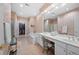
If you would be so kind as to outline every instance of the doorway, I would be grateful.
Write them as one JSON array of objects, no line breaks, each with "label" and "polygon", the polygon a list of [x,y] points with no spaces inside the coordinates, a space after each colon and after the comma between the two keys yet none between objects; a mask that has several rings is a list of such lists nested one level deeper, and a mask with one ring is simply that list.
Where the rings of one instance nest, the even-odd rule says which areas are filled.
[{"label": "doorway", "polygon": [[21,23],[19,23],[19,35],[25,35],[25,24]]}]

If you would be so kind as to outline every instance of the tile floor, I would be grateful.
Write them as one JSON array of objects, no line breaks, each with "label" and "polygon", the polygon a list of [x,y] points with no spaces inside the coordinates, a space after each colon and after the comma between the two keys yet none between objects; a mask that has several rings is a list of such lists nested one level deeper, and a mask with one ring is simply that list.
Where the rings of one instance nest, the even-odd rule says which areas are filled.
[{"label": "tile floor", "polygon": [[42,53],[43,49],[39,46],[38,45],[34,45],[31,41],[31,38],[29,37],[23,37],[21,38],[17,38],[17,55],[44,55],[46,54]]}]

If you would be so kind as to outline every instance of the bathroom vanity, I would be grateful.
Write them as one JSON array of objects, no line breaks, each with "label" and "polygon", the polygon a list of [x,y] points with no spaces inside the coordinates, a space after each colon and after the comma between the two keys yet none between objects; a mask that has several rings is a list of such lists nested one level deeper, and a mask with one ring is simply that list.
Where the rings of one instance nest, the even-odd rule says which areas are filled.
[{"label": "bathroom vanity", "polygon": [[[55,52],[54,50],[55,54],[56,55],[79,55],[79,39],[76,37],[71,36],[69,35],[55,34],[54,33],[52,34],[48,32],[49,33],[40,33],[38,34],[45,38],[49,40],[50,41],[54,42],[55,44]],[[43,40],[43,39],[42,38],[42,40]]]}]

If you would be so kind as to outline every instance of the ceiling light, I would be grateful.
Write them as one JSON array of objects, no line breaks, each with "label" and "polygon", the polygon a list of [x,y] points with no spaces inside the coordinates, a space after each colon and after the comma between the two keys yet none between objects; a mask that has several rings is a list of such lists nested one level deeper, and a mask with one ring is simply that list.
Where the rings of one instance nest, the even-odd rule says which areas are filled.
[{"label": "ceiling light", "polygon": [[50,5],[53,7],[55,7],[55,4]]},{"label": "ceiling light", "polygon": [[20,4],[20,7],[23,7],[23,4]]},{"label": "ceiling light", "polygon": [[46,10],[43,12],[46,13],[48,11]]},{"label": "ceiling light", "polygon": [[56,10],[58,8],[56,5]]},{"label": "ceiling light", "polygon": [[66,4],[67,3],[63,3],[62,6],[65,6]]},{"label": "ceiling light", "polygon": [[49,11],[46,13],[51,13]]},{"label": "ceiling light", "polygon": [[70,8],[66,8],[66,11],[70,10],[68,9]]}]

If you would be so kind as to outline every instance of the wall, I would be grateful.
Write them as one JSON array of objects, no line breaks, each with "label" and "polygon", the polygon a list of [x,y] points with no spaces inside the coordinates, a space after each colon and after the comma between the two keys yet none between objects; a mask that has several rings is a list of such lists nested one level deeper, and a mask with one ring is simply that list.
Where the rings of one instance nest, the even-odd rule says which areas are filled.
[{"label": "wall", "polygon": [[43,32],[44,28],[43,27],[44,25],[43,21],[43,17],[39,15],[37,16],[29,17],[28,21],[29,29],[30,32],[35,32],[33,33],[38,32]]},{"label": "wall", "polygon": [[7,23],[6,22],[10,23],[11,21],[11,13],[10,13],[11,11],[11,7],[9,3],[1,3],[0,6],[0,44],[4,44],[4,28],[3,23]]},{"label": "wall", "polygon": [[18,36],[16,35],[18,35],[17,31],[18,33],[17,28],[17,16],[15,12],[11,11],[11,21],[12,27],[11,25],[12,31],[12,35]]},{"label": "wall", "polygon": [[[74,35],[74,21],[77,19],[76,16],[79,16],[79,9],[77,9],[75,10],[65,14],[58,17],[58,29],[59,33],[61,33],[61,29],[63,25],[67,25],[68,29],[67,33],[68,32],[67,34],[72,35]],[[78,17],[78,19],[79,19],[79,18]]]},{"label": "wall", "polygon": [[[15,36],[18,37],[23,37],[27,35],[29,31],[28,26],[28,18],[23,17],[19,16],[17,16],[17,20],[15,22],[15,29],[14,33],[15,31]],[[25,24],[25,35],[19,35],[19,23],[21,23]]]},{"label": "wall", "polygon": [[0,5],[0,44],[3,44],[4,42],[4,34],[3,23],[4,11],[4,9],[1,3]]},{"label": "wall", "polygon": [[36,22],[36,17],[30,17],[29,20],[29,31],[31,32],[35,32]]},{"label": "wall", "polygon": [[36,23],[35,21],[36,27],[35,28],[36,30],[34,31],[39,32],[43,32],[44,30],[44,17],[42,15],[38,15],[36,18]]},{"label": "wall", "polygon": [[11,4],[9,3],[4,3],[4,8],[5,12],[4,10],[5,15],[4,18],[5,18],[5,22],[10,23],[11,23]]},{"label": "wall", "polygon": [[[35,32],[33,33],[38,32],[43,32],[44,28],[43,29],[44,24],[43,21],[43,17],[39,15],[38,16],[34,16],[30,17],[27,19],[26,18],[27,21],[29,32]],[[19,19],[18,18],[18,20],[19,20]]]}]

